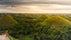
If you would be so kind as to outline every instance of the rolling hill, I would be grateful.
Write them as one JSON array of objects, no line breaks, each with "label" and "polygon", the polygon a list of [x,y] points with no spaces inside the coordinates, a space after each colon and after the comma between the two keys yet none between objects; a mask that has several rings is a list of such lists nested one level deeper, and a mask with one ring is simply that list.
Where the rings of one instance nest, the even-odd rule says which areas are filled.
[{"label": "rolling hill", "polygon": [[11,26],[17,24],[17,21],[13,19],[13,17],[7,14],[0,14],[0,26]]},{"label": "rolling hill", "polygon": [[52,16],[42,22],[44,24],[48,24],[60,26],[65,25],[71,25],[71,21],[70,21],[67,19],[63,17],[59,16]]}]

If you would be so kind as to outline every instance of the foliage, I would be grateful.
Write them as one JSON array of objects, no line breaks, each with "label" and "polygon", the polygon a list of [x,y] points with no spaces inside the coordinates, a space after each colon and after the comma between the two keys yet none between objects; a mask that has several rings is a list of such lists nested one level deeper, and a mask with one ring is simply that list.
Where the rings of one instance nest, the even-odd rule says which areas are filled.
[{"label": "foliage", "polygon": [[[0,30],[2,31],[3,30],[9,30],[9,34],[14,37],[19,39],[20,40],[71,40],[71,35],[70,37],[71,33],[71,21],[68,20],[61,16],[52,16],[41,14],[35,14],[37,15],[33,14],[5,14],[11,17],[12,19],[11,20],[9,18],[8,21],[9,19],[11,21],[12,20],[14,20],[14,22],[18,23],[14,25],[12,25],[8,24],[11,26],[0,26]],[[0,16],[0,18],[3,18],[5,16]],[[8,18],[7,16],[6,18]],[[4,15],[4,14],[3,13],[3,15]]]}]

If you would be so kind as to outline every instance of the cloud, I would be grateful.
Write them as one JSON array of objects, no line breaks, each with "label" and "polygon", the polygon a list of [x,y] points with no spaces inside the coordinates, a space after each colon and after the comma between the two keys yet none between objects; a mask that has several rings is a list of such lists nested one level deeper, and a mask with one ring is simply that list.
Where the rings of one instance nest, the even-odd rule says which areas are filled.
[{"label": "cloud", "polygon": [[44,5],[38,5],[40,6],[36,5],[19,5],[15,7],[8,7],[0,8],[0,13],[38,13],[36,14],[41,13],[41,14],[44,13],[54,13],[52,14],[57,13],[62,13],[60,14],[64,13],[62,14],[66,13],[67,15],[67,13],[71,14],[71,6],[69,4],[68,6],[64,5],[51,4],[48,5],[50,6],[46,5],[42,4]]},{"label": "cloud", "polygon": [[[37,13],[71,13],[71,0],[0,0],[0,13],[4,12],[5,13],[9,12],[9,13],[36,13],[37,12]],[[23,4],[23,5],[19,5],[19,4]],[[29,4],[28,6],[27,4]],[[14,5],[14,7],[12,7]],[[36,4],[34,5],[34,4]],[[15,6],[16,5],[16,6]]]},{"label": "cloud", "polygon": [[71,0],[0,0],[0,4],[3,5],[12,5],[25,4],[62,4],[67,5],[71,5]]}]

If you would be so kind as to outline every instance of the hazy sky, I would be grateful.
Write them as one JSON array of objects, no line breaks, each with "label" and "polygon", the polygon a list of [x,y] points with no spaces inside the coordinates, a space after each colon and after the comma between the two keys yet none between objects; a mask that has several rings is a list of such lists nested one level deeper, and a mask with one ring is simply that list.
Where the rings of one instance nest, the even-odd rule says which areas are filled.
[{"label": "hazy sky", "polygon": [[0,0],[0,13],[5,12],[18,13],[71,13],[71,0]]}]

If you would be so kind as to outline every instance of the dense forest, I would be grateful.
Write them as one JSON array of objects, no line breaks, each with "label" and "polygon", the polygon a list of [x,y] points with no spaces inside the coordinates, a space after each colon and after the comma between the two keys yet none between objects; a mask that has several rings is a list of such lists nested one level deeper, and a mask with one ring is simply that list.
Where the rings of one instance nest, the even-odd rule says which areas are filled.
[{"label": "dense forest", "polygon": [[60,15],[62,14],[54,14],[56,15],[50,14],[25,14],[27,13],[23,14],[10,14],[6,13],[8,14],[0,14],[0,31],[4,31],[7,30],[9,31],[9,35],[17,39],[22,40],[71,40],[71,15],[69,14],[63,15],[65,14]]}]

